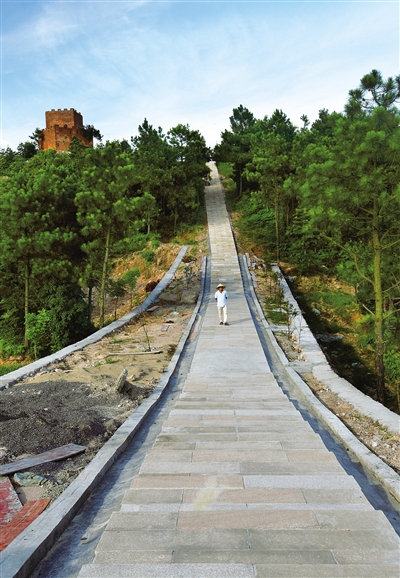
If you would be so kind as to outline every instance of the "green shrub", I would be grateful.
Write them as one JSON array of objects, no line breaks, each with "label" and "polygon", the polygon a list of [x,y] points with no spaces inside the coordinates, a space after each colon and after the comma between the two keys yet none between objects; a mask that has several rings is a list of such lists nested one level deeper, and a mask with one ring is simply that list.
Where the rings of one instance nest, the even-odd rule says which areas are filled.
[{"label": "green shrub", "polygon": [[245,196],[237,203],[237,209],[239,213],[239,217],[237,224],[240,233],[263,248],[268,251],[275,247],[276,243],[275,220],[273,209],[265,207],[265,202],[262,194],[258,192],[253,192]]},{"label": "green shrub", "polygon": [[141,254],[142,258],[148,263],[153,263],[155,260],[156,254],[154,250],[150,249],[145,249]]}]

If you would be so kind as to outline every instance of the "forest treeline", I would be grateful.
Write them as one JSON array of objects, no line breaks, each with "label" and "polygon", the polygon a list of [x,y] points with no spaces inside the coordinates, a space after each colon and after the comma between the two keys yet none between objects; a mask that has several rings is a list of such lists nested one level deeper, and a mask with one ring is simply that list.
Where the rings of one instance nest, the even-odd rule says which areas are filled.
[{"label": "forest treeline", "polygon": [[[94,329],[92,321],[92,289],[97,288],[100,317],[99,326],[104,326],[105,293],[118,296],[121,287],[110,278],[112,258],[140,250],[150,259],[162,235],[172,238],[179,222],[194,222],[198,216],[209,171],[206,164],[211,157],[202,134],[181,123],[164,134],[161,128],[156,129],[145,119],[136,136],[130,140],[114,141],[87,148],[77,139],[73,139],[68,153],[38,150],[38,130],[15,151],[8,148],[0,151],[0,285],[0,357],[31,354],[37,356],[53,352],[90,334]],[[123,283],[133,291],[139,271],[126,272]]]},{"label": "forest treeline", "polygon": [[302,126],[296,128],[282,110],[276,110],[271,116],[258,119],[246,108],[240,105],[230,118],[230,130],[223,131],[220,143],[214,148],[215,161],[233,163],[232,177],[236,184],[236,206],[239,212],[242,231],[279,262],[295,263],[300,274],[328,272],[344,280],[355,288],[365,332],[370,334],[374,345],[377,397],[383,404],[388,392],[387,385],[400,389],[400,159],[400,115],[396,105],[400,98],[400,77],[384,79],[379,71],[374,70],[362,78],[359,87],[350,91],[343,113],[320,110],[318,118],[311,124],[306,116],[301,116]]}]

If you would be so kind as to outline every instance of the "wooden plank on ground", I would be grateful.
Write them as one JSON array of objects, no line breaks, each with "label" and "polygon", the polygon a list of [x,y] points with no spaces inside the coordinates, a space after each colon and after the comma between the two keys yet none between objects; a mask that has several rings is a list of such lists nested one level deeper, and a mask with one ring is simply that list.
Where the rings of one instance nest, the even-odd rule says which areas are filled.
[{"label": "wooden plank on ground", "polygon": [[0,529],[7,525],[14,517],[18,513],[22,506],[21,502],[9,478],[5,477],[0,477]]},{"label": "wooden plank on ground", "polygon": [[51,501],[49,498],[33,501],[28,501],[5,527],[0,530],[0,551],[4,550],[15,538],[39,516]]},{"label": "wooden plank on ground", "polygon": [[47,462],[60,460],[85,451],[86,447],[74,444],[67,444],[67,445],[56,448],[38,455],[25,458],[0,466],[0,476],[22,471]]}]

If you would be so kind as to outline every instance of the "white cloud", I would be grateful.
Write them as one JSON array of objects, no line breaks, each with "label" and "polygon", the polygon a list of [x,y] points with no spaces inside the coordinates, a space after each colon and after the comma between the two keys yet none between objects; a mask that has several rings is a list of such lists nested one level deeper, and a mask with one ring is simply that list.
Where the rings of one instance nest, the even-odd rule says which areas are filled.
[{"label": "white cloud", "polygon": [[[210,144],[214,144],[223,129],[227,127],[232,109],[240,104],[246,106],[258,117],[271,114],[275,108],[281,108],[296,124],[303,113],[314,119],[320,108],[342,110],[349,89],[357,86],[361,76],[375,67],[383,71],[384,76],[396,74],[398,67],[398,18],[394,18],[398,9],[391,3],[320,3],[212,4],[185,3],[181,5],[146,2],[45,2],[39,16],[6,33],[3,44],[3,135],[14,147],[44,121],[44,111],[50,108],[74,107],[82,112],[85,122],[94,124],[109,138],[129,138],[146,116],[154,126],[161,125],[165,131],[181,121],[203,132]],[[36,113],[38,120],[21,136]]]}]

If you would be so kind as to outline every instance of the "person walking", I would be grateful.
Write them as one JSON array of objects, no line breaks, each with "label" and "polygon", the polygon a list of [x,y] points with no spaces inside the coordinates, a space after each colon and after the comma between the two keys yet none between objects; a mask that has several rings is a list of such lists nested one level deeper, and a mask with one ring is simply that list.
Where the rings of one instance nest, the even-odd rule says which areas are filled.
[{"label": "person walking", "polygon": [[217,303],[218,313],[219,317],[220,325],[229,325],[227,321],[227,301],[228,295],[224,285],[220,283],[216,288],[215,299]]}]

